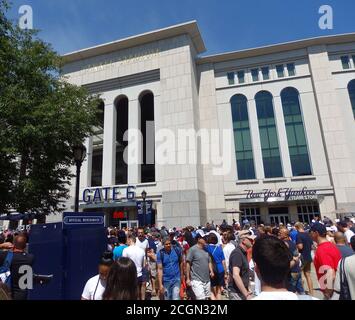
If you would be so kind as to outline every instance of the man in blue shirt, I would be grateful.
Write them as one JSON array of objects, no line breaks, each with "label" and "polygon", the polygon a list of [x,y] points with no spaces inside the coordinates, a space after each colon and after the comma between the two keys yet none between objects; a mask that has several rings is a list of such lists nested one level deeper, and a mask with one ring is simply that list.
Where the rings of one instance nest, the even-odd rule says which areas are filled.
[{"label": "man in blue shirt", "polygon": [[160,250],[157,254],[158,276],[159,288],[160,296],[164,295],[165,300],[180,300],[180,290],[181,284],[183,280],[183,267],[182,254],[181,249],[177,246],[172,246],[170,238],[166,238],[163,240],[164,248]]},{"label": "man in blue shirt", "polygon": [[124,231],[119,231],[117,236],[119,245],[113,250],[113,257],[114,261],[116,261],[121,257],[122,257],[123,250],[129,246],[127,244],[126,246],[127,239],[126,235]]}]

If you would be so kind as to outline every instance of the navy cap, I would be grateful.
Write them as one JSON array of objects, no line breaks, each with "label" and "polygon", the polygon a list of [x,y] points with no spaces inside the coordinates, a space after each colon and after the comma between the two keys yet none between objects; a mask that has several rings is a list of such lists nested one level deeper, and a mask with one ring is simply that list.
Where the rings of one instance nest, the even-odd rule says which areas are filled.
[{"label": "navy cap", "polygon": [[326,226],[320,223],[316,223],[314,224],[313,224],[310,230],[310,231],[314,232],[318,232],[320,236],[326,236],[327,232]]}]

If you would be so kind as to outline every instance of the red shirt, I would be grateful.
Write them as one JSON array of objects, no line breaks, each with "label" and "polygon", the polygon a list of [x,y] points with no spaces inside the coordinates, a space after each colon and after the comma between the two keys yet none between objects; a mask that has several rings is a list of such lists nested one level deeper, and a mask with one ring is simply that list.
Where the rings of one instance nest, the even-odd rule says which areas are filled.
[{"label": "red shirt", "polygon": [[341,259],[341,254],[337,247],[332,243],[330,242],[325,242],[321,244],[320,244],[315,252],[314,263],[317,275],[318,281],[323,275],[324,277],[325,270],[329,269],[329,267],[336,271],[337,269],[338,264]]}]

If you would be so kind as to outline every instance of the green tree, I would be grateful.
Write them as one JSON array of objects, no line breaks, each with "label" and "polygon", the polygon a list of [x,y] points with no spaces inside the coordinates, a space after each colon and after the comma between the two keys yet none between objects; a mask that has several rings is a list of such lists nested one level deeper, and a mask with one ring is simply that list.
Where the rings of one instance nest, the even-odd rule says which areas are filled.
[{"label": "green tree", "polygon": [[97,123],[97,107],[99,103],[99,97],[90,95],[85,89],[68,83],[61,75],[60,71],[63,63],[62,59],[49,45],[38,38],[38,32],[19,29],[14,22],[7,19],[6,14],[8,6],[7,0],[0,0],[0,214],[8,213],[12,209],[22,213],[28,212],[40,214],[58,213],[64,209],[64,201],[69,198],[69,189],[70,181],[73,177],[70,168],[73,163],[72,146],[81,142],[93,133],[93,128]]}]

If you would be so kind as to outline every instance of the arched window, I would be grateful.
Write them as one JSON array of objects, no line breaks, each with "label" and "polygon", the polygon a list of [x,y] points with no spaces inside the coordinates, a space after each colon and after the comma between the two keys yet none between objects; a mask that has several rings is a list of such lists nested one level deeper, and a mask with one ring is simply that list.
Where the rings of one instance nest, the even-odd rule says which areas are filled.
[{"label": "arched window", "polygon": [[94,132],[93,141],[92,164],[91,179],[91,186],[95,187],[96,186],[102,186],[102,179],[103,157],[103,146],[104,124],[104,116],[105,106],[103,101],[101,100],[98,106],[96,115],[98,124],[95,128]]},{"label": "arched window", "polygon": [[255,179],[255,175],[253,154],[249,122],[247,104],[247,99],[244,95],[236,94],[231,99],[231,107],[233,124],[234,138],[236,157],[237,164],[238,180]]},{"label": "arched window", "polygon": [[142,94],[139,99],[141,111],[141,130],[143,138],[143,163],[141,166],[141,182],[155,182],[155,136],[154,113],[154,96],[152,92],[149,91]]},{"label": "arched window", "polygon": [[128,129],[128,98],[125,96],[119,96],[115,102],[115,106],[117,111],[116,140],[116,157],[115,180],[115,185],[123,184],[127,184],[128,178],[128,168],[127,163],[124,159],[124,151],[128,145],[128,141],[124,141],[124,134]]},{"label": "arched window", "polygon": [[355,118],[355,79],[351,81],[350,81],[348,85],[348,89],[349,95],[351,102],[354,118]]},{"label": "arched window", "polygon": [[257,111],[259,130],[263,161],[265,178],[282,177],[283,175],[279,147],[273,104],[273,98],[270,92],[264,91],[260,91],[255,97]]},{"label": "arched window", "polygon": [[312,174],[309,157],[307,143],[299,100],[299,92],[295,88],[289,87],[282,90],[281,95],[282,104],[285,123],[287,135],[289,151],[293,175],[294,176],[303,176]]}]

